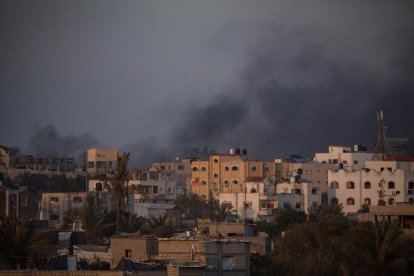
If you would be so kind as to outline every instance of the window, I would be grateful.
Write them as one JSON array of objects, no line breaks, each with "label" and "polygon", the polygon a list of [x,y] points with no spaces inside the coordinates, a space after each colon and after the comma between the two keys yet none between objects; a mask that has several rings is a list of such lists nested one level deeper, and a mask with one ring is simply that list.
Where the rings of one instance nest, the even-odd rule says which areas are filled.
[{"label": "window", "polygon": [[28,196],[26,195],[21,195],[21,199],[20,206],[23,207],[27,207],[28,203]]},{"label": "window", "polygon": [[224,180],[224,184],[227,188],[229,183],[228,181],[229,180]]},{"label": "window", "polygon": [[331,183],[331,189],[338,189],[339,187],[339,183],[335,181],[334,181],[332,182]]},{"label": "window", "polygon": [[218,178],[218,174],[216,173],[214,173],[213,177],[216,178]]},{"label": "window", "polygon": [[409,198],[408,202],[412,204],[414,203],[414,198]]},{"label": "window", "polygon": [[296,203],[295,206],[296,209],[301,209],[301,203]]},{"label": "window", "polygon": [[364,188],[367,189],[371,189],[371,182],[367,181],[364,183]]},{"label": "window", "polygon": [[275,172],[280,172],[281,171],[281,167],[280,166],[276,166],[275,168]]},{"label": "window", "polygon": [[266,203],[261,203],[261,208],[264,209],[266,208]]},{"label": "window", "polygon": [[251,188],[250,193],[256,193],[257,192],[255,188]]},{"label": "window", "polygon": [[355,186],[354,182],[350,181],[348,183],[347,181],[346,188],[349,189],[354,189],[355,187]]},{"label": "window", "polygon": [[299,188],[295,188],[297,189],[294,189],[294,193],[297,194],[301,194],[301,190]]},{"label": "window", "polygon": [[265,171],[270,171],[270,169],[267,165],[265,168]]},{"label": "window", "polygon": [[312,175],[312,170],[307,170],[306,173],[308,175]]},{"label": "window", "polygon": [[414,181],[410,181],[408,184],[408,189],[407,194],[414,194]]},{"label": "window", "polygon": [[233,184],[238,184],[238,181],[237,180],[233,180],[232,183]]},{"label": "window", "polygon": [[319,190],[315,187],[313,187],[312,190],[312,194],[316,195],[317,194],[317,190]]},{"label": "window", "polygon": [[338,199],[334,197],[331,199],[331,205],[338,205]]},{"label": "window", "polygon": [[318,202],[317,201],[313,201],[311,205],[312,208],[317,208],[318,204]]},{"label": "window", "polygon": [[355,202],[353,198],[348,198],[347,201],[347,205],[355,205]]},{"label": "window", "polygon": [[290,207],[290,204],[288,202],[284,202],[283,204],[283,208],[286,209]]},{"label": "window", "polygon": [[158,186],[153,186],[153,194],[157,194],[158,192]]},{"label": "window", "polygon": [[75,204],[82,204],[82,197],[80,196],[75,196],[72,198],[72,202]]},{"label": "window", "polygon": [[395,189],[395,183],[393,181],[389,181],[391,182],[388,182],[388,189]]},{"label": "window", "polygon": [[389,198],[388,201],[388,205],[394,205],[395,201],[393,198]]},{"label": "window", "polygon": [[238,171],[238,167],[237,166],[233,166],[232,169],[232,171]]},{"label": "window", "polygon": [[356,164],[354,165],[358,164],[358,160],[354,160],[353,164]]},{"label": "window", "polygon": [[169,194],[173,194],[174,192],[174,191],[173,187],[168,187],[167,190],[168,195]]},{"label": "window", "polygon": [[59,221],[59,215],[52,215],[51,213],[50,218],[50,220],[53,221]]},{"label": "window", "polygon": [[197,167],[193,167],[192,170],[193,171],[198,171],[198,168]]},{"label": "window", "polygon": [[219,162],[218,159],[214,159],[213,161],[214,163],[218,163]]},{"label": "window", "polygon": [[131,249],[125,249],[125,253],[124,257],[128,258],[132,257],[131,253]]},{"label": "window", "polygon": [[207,171],[206,167],[201,167],[201,171]]},{"label": "window", "polygon": [[224,171],[229,171],[229,167],[226,166],[224,169],[226,170]]},{"label": "window", "polygon": [[50,202],[58,203],[59,201],[59,197],[51,197],[50,200]]},{"label": "window", "polygon": [[371,205],[371,199],[369,198],[365,198],[364,200],[364,204],[369,205]]},{"label": "window", "polygon": [[206,185],[207,184],[206,181],[202,180],[204,181],[201,181],[201,184]]},{"label": "window", "polygon": [[251,171],[257,171],[257,167],[256,166],[252,166],[251,169]]},{"label": "window", "polygon": [[88,163],[88,168],[94,168],[94,162],[90,161]]},{"label": "window", "polygon": [[252,202],[247,201],[244,203],[244,207],[247,208],[252,208]]},{"label": "window", "polygon": [[333,164],[337,164],[338,162],[338,160],[337,159],[333,159]]},{"label": "window", "polygon": [[183,165],[179,165],[178,168],[178,170],[184,170],[184,166]]},{"label": "window", "polygon": [[347,160],[343,160],[343,162],[342,160],[343,164],[347,164]]}]

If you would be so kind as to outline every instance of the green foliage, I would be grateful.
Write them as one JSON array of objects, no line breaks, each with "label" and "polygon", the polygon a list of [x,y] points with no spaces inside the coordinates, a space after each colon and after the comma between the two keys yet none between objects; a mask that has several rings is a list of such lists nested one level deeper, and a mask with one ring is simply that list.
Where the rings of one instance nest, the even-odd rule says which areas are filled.
[{"label": "green foliage", "polygon": [[151,232],[152,232],[154,236],[162,238],[169,237],[171,237],[176,228],[176,227],[175,223],[171,222],[173,221],[166,216],[168,215],[164,215],[157,218],[152,216],[150,220],[148,220],[148,222],[151,228]]},{"label": "green foliage", "polygon": [[209,213],[209,207],[207,202],[205,198],[195,193],[189,193],[191,194],[186,194],[178,197],[176,203],[176,204],[180,210],[180,213],[184,215],[186,219],[195,219],[199,218],[208,217]]},{"label": "green foliage", "polygon": [[209,204],[209,209],[210,215],[209,213],[210,218],[214,221],[222,222],[227,221],[234,221],[238,219],[238,216],[236,211],[231,204],[228,204],[224,203],[220,204],[218,200],[212,199],[214,200],[209,201],[208,206]]}]

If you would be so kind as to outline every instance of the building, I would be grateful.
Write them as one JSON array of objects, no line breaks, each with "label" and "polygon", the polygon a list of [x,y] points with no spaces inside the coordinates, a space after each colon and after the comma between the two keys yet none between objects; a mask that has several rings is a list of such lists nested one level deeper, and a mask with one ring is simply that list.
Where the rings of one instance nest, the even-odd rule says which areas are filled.
[{"label": "building", "polygon": [[9,164],[10,163],[9,159],[10,155],[10,151],[7,147],[0,145],[0,175],[6,176],[4,175],[8,174]]},{"label": "building", "polygon": [[295,182],[289,182],[285,183],[279,183],[276,188],[278,207],[279,209],[292,208],[296,210],[301,211],[308,213],[311,207],[315,207],[321,204],[321,188],[320,184],[314,183],[303,182],[299,183]]},{"label": "building", "polygon": [[232,151],[230,153],[220,154],[212,154],[208,160],[204,161],[193,161],[191,165],[192,174],[191,179],[191,192],[196,193],[210,200],[210,193],[214,198],[218,199],[220,193],[239,193],[243,192],[245,180],[250,177],[261,177],[265,178],[270,182],[275,183],[276,177],[276,170],[274,162],[247,161],[247,155],[243,154],[240,154],[240,150]]},{"label": "building", "polygon": [[117,160],[119,152],[117,149],[111,148],[91,148],[86,151],[86,155],[87,173],[90,174],[108,174],[112,172],[116,168]]},{"label": "building", "polygon": [[353,147],[347,146],[329,146],[329,153],[316,153],[314,158],[314,162],[315,161],[319,163],[336,164],[337,168],[341,167],[348,171],[357,170],[363,168],[365,161],[372,160],[374,154],[366,152],[364,147],[357,145]]},{"label": "building", "polygon": [[374,221],[385,221],[389,223],[393,223],[398,224],[401,229],[407,234],[414,235],[414,204],[410,203],[397,203],[396,205],[380,206],[371,206],[369,209],[369,214],[374,217]]},{"label": "building", "polygon": [[243,183],[244,186],[242,192],[234,193],[219,193],[219,200],[220,204],[229,204],[234,208],[241,219],[256,221],[257,220],[271,220],[273,209],[277,207],[277,197],[275,192],[276,184],[262,177],[249,177]]},{"label": "building", "polygon": [[24,216],[28,216],[31,218],[36,218],[38,209],[37,193],[34,189],[30,187],[20,186],[16,186],[12,184],[8,184],[0,182],[0,218],[7,217],[15,218],[19,218]]},{"label": "building", "polygon": [[42,193],[42,197],[40,209],[40,220],[49,220],[49,225],[57,227],[61,226],[64,222],[64,218],[66,214],[70,209],[75,208],[81,208],[86,200],[87,196],[87,192],[74,192],[70,193]]},{"label": "building", "polygon": [[329,187],[328,197],[330,201],[336,201],[342,204],[344,212],[348,213],[352,213],[356,212],[364,205],[368,206],[373,205],[394,205],[398,202],[414,202],[414,158],[393,157],[384,161],[366,161],[364,169],[353,171],[348,171],[341,169],[334,171],[330,171],[328,175]]}]

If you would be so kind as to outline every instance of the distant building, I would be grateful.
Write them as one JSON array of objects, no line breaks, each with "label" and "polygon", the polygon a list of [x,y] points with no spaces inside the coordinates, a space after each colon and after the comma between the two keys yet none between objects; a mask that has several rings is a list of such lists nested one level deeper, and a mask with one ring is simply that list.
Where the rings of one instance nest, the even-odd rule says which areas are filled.
[{"label": "distant building", "polygon": [[10,150],[7,147],[0,145],[0,174],[2,174],[4,176],[8,173],[9,165]]},{"label": "distant building", "polygon": [[390,146],[392,153],[392,154],[396,155],[405,156],[409,156],[414,157],[414,140],[409,138],[387,138],[388,143]]},{"label": "distant building", "polygon": [[116,168],[117,160],[119,152],[117,149],[111,148],[91,148],[86,151],[86,158],[87,170],[88,174],[108,174],[112,172]]},{"label": "distant building", "polygon": [[366,148],[359,145],[355,145],[354,147],[346,146],[329,146],[329,153],[316,153],[314,160],[319,163],[336,164],[337,168],[341,167],[346,170],[358,170],[363,168],[365,161],[372,160],[374,154],[366,152]]},{"label": "distant building", "polygon": [[368,206],[373,205],[394,205],[398,202],[414,202],[414,158],[392,157],[387,161],[365,161],[365,168],[355,171],[348,171],[341,169],[334,171],[330,171],[328,175],[329,183],[329,189],[328,196],[330,201],[334,200],[343,205],[344,212],[348,213],[352,213],[356,212],[364,205]]},{"label": "distant building", "polygon": [[279,183],[276,188],[278,207],[279,209],[290,208],[307,213],[309,213],[309,209],[312,207],[316,207],[321,204],[321,185],[319,184],[303,182],[301,183],[291,182],[286,183]]},{"label": "distant building", "polygon": [[38,209],[37,194],[35,190],[30,187],[23,186],[19,187],[12,184],[7,185],[4,183],[0,182],[0,218],[7,217],[15,218],[19,218],[24,216],[28,216],[31,218],[36,218]]}]

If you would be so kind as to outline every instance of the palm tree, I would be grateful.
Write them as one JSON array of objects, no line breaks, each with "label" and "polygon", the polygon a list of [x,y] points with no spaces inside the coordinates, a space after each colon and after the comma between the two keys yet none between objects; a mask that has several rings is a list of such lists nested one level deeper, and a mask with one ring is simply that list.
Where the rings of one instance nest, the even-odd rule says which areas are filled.
[{"label": "palm tree", "polygon": [[105,187],[111,194],[112,204],[116,212],[116,233],[119,234],[122,230],[122,211],[126,209],[127,205],[128,187],[128,183],[130,179],[130,176],[127,168],[130,156],[130,153],[123,153],[123,155],[117,158],[117,165],[111,180],[109,183],[105,183]]},{"label": "palm tree", "polygon": [[0,226],[0,255],[1,261],[5,264],[7,268],[15,268],[21,264],[25,266],[26,264],[30,246],[46,244],[45,240],[38,230],[31,226],[29,217],[27,216],[20,219],[6,217],[2,222]]},{"label": "palm tree", "polygon": [[221,222],[228,220],[237,220],[238,216],[236,211],[231,204],[226,203],[222,203],[220,204],[218,200],[214,199],[209,202],[211,213],[211,218],[216,221]]},{"label": "palm tree", "polygon": [[414,246],[412,238],[404,234],[397,226],[388,224],[384,223],[368,224],[362,225],[355,231],[352,242],[349,246],[349,254],[353,256],[354,263],[349,266],[353,267],[356,275],[397,275],[404,274],[411,255],[414,249]]},{"label": "palm tree", "polygon": [[165,216],[160,216],[157,218],[153,216],[151,216],[151,218],[148,222],[151,228],[151,230],[154,236],[159,237],[171,237],[176,227],[172,220],[167,217],[167,214],[163,215]]},{"label": "palm tree", "polygon": [[190,193],[181,196],[177,198],[176,204],[180,210],[181,213],[188,219],[196,219],[202,217],[206,212],[208,206],[205,197],[203,197],[195,193]]},{"label": "palm tree", "polygon": [[103,244],[103,233],[105,229],[111,226],[111,224],[106,224],[104,215],[101,212],[93,202],[93,197],[88,197],[82,208],[76,208],[69,210],[64,220],[66,224],[73,223],[85,231],[86,235],[86,239],[88,243],[97,244]]}]

